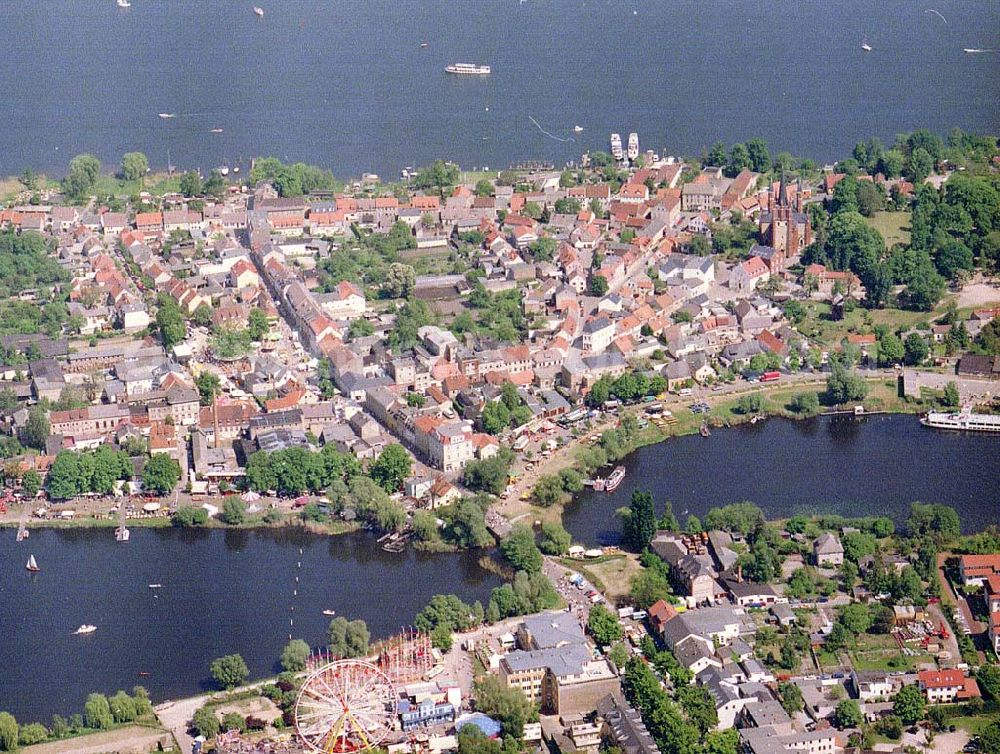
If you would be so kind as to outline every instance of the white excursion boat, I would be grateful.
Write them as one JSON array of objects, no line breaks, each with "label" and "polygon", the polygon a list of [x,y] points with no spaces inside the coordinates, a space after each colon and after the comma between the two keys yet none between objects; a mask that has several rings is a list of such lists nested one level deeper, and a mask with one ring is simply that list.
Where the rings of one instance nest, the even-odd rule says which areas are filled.
[{"label": "white excursion boat", "polygon": [[446,66],[445,71],[449,73],[461,75],[489,75],[491,72],[491,67],[487,65],[479,65],[467,63],[454,63]]},{"label": "white excursion boat", "polygon": [[620,134],[616,133],[612,133],[610,139],[610,145],[611,153],[615,160],[623,160],[624,154],[622,147],[622,142]]},{"label": "white excursion boat", "polygon": [[931,411],[924,417],[920,419],[921,424],[929,428],[951,430],[1000,433],[1000,415],[980,414],[973,413],[970,409],[964,409],[959,412],[939,412]]},{"label": "white excursion boat", "polygon": [[33,554],[30,555],[26,565],[26,569],[30,572],[38,572],[41,570],[37,563],[35,558]]},{"label": "white excursion boat", "polygon": [[638,158],[639,152],[639,144],[637,132],[631,132],[629,135],[627,145],[627,155],[629,160],[634,161]]},{"label": "white excursion boat", "polygon": [[95,625],[87,624],[83,624],[73,633],[76,635],[87,634],[92,633],[98,629]]}]

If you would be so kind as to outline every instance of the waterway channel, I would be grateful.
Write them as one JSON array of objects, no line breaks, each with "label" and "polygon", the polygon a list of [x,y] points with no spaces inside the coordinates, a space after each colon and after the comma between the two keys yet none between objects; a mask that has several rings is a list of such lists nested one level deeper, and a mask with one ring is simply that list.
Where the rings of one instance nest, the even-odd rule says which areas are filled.
[{"label": "waterway channel", "polygon": [[[189,695],[211,688],[208,666],[215,657],[238,651],[245,659],[254,679],[278,672],[277,660],[290,632],[314,646],[323,645],[330,619],[323,610],[366,621],[374,639],[391,635],[406,626],[435,593],[454,593],[467,600],[486,600],[498,580],[477,565],[478,554],[385,553],[367,533],[327,537],[292,528],[272,530],[225,530],[133,529],[130,543],[115,543],[111,529],[33,530],[29,542],[16,543],[13,529],[0,531],[0,709],[12,712],[20,720],[49,722],[51,715],[81,712],[87,693],[146,685],[155,701]],[[24,569],[29,554],[34,554],[42,570],[32,575]],[[73,635],[76,628],[86,623],[98,626],[92,635]]]},{"label": "waterway channel", "polygon": [[641,448],[622,462],[628,471],[622,484],[611,494],[584,490],[566,509],[563,522],[576,540],[587,543],[616,544],[620,537],[620,523],[615,510],[628,505],[633,490],[651,491],[660,513],[667,499],[683,524],[687,514],[702,516],[712,507],[748,500],[760,506],[770,519],[801,513],[830,513],[848,516],[886,515],[903,522],[913,501],[945,503],[958,509],[965,531],[979,530],[989,524],[1000,524],[1000,437],[981,434],[942,432],[924,428],[913,415],[880,415],[863,419],[820,417],[800,422],[773,418],[757,424],[714,430],[709,438],[692,435]]}]

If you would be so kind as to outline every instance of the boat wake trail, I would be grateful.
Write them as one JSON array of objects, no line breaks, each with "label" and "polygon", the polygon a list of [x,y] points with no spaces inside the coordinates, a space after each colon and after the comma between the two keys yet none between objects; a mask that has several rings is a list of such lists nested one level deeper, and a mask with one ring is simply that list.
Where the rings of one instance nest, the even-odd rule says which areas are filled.
[{"label": "boat wake trail", "polygon": [[545,135],[550,138],[559,142],[575,142],[575,138],[571,137],[564,138],[556,136],[543,128],[533,117],[529,115],[529,120]]},{"label": "boat wake trail", "polygon": [[948,26],[948,21],[939,11],[935,9],[929,8],[924,11],[925,14],[930,13],[936,15]]}]

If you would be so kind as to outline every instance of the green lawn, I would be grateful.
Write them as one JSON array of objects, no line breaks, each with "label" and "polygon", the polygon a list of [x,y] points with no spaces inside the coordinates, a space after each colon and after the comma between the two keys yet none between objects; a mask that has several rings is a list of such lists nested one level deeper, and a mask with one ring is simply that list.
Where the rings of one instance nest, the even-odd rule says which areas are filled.
[{"label": "green lawn", "polygon": [[918,663],[932,662],[933,658],[929,655],[922,655],[910,656],[902,654],[892,636],[888,635],[880,635],[866,634],[858,637],[857,645],[850,653],[852,664],[857,670],[882,670],[886,671],[897,670],[913,670]]},{"label": "green lawn", "polygon": [[897,243],[909,244],[910,238],[910,224],[911,212],[888,212],[884,211],[876,213],[872,218],[867,218],[867,222],[879,232],[885,240],[886,246],[890,248]]}]

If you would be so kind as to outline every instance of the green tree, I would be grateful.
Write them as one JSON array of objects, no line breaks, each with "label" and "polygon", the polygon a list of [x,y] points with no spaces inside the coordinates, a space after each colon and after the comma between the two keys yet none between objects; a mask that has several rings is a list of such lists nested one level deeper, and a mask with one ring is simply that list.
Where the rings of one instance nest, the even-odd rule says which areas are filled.
[{"label": "green tree", "polygon": [[705,164],[707,166],[720,167],[724,167],[727,161],[727,149],[725,143],[721,141],[715,141],[709,150]]},{"label": "green tree", "polygon": [[819,408],[819,400],[818,395],[814,392],[805,392],[796,394],[791,401],[791,409],[795,412],[801,414],[812,414],[818,412]]},{"label": "green tree", "polygon": [[762,138],[755,138],[745,142],[745,147],[747,151],[751,165],[751,169],[756,172],[763,173],[767,172],[770,168],[771,164],[771,160],[766,143]]},{"label": "green tree", "polygon": [[180,179],[180,191],[183,196],[188,197],[193,197],[200,196],[203,191],[202,181],[200,175],[194,171],[184,172]]},{"label": "green tree", "polygon": [[19,734],[19,743],[23,746],[29,746],[40,743],[46,740],[49,735],[49,731],[43,724],[35,722],[21,726]]},{"label": "green tree", "polygon": [[269,331],[270,327],[267,315],[261,308],[254,308],[250,310],[248,318],[248,331],[252,340],[259,343]]},{"label": "green tree", "polygon": [[209,739],[213,738],[220,732],[220,723],[214,712],[209,707],[205,706],[195,711],[192,717],[193,728],[201,735]]},{"label": "green tree", "polygon": [[636,491],[632,495],[629,509],[624,512],[623,531],[623,542],[636,552],[640,552],[648,546],[656,531],[657,521],[652,496],[647,492]]},{"label": "green tree", "polygon": [[589,609],[587,624],[587,630],[598,646],[606,647],[622,639],[623,633],[622,627],[617,618],[603,604],[595,604]]},{"label": "green tree", "polygon": [[158,299],[158,308],[156,316],[156,322],[164,347],[169,349],[174,345],[184,340],[186,336],[186,329],[183,314],[175,302],[169,296],[163,295]]},{"label": "green tree", "polygon": [[488,197],[492,195],[494,189],[492,184],[489,180],[481,179],[475,184],[474,193],[480,197]]},{"label": "green tree", "polygon": [[494,495],[501,495],[506,487],[509,477],[510,464],[512,459],[509,451],[505,452],[502,451],[491,458],[469,461],[463,469],[462,475],[463,483],[471,490],[488,492]]},{"label": "green tree", "polygon": [[221,384],[219,376],[213,372],[205,370],[200,373],[195,379],[195,385],[199,393],[199,400],[200,404],[206,406],[211,405],[215,396],[219,393]]},{"label": "green tree", "polygon": [[839,702],[836,707],[834,713],[834,721],[838,728],[842,729],[859,727],[864,721],[864,716],[856,700],[850,699],[846,699]]},{"label": "green tree", "polygon": [[141,152],[130,152],[125,154],[122,158],[120,166],[120,173],[123,179],[127,181],[134,181],[143,179],[149,169],[149,165],[148,160],[145,154]]},{"label": "green tree", "polygon": [[82,199],[93,189],[100,172],[100,161],[92,155],[82,153],[71,160],[66,177],[63,182],[63,188],[71,199],[78,200]]},{"label": "green tree", "polygon": [[647,610],[651,605],[660,600],[666,600],[672,593],[671,585],[665,573],[651,568],[644,568],[633,577],[630,587],[630,595],[637,606],[641,609]]},{"label": "green tree", "polygon": [[368,653],[370,633],[364,620],[358,619],[350,621],[343,617],[338,616],[331,621],[328,630],[328,642],[330,651],[336,656],[344,658],[362,657]]},{"label": "green tree", "polygon": [[135,701],[124,690],[120,690],[108,699],[109,707],[113,718],[116,723],[123,723],[135,721],[137,714]]},{"label": "green tree", "polygon": [[29,469],[22,475],[21,482],[22,492],[29,498],[34,498],[41,488],[41,479],[38,473],[33,469]]},{"label": "green tree", "polygon": [[179,506],[173,515],[171,519],[172,524],[181,528],[203,526],[208,523],[208,512],[205,508],[194,506]]},{"label": "green tree", "polygon": [[839,404],[851,401],[859,401],[864,399],[868,391],[868,386],[863,377],[847,370],[838,365],[833,367],[832,371],[827,380],[827,395],[832,403]]},{"label": "green tree", "polygon": [[535,710],[519,689],[506,687],[498,677],[493,675],[485,675],[475,682],[473,690],[477,710],[497,720],[501,723],[503,733],[517,739],[522,738],[524,724],[535,718]]},{"label": "green tree", "polygon": [[924,338],[917,333],[910,333],[904,341],[904,360],[907,365],[918,365],[924,362],[929,354],[929,348]]},{"label": "green tree", "polygon": [[113,725],[114,721],[108,700],[105,695],[98,693],[91,693],[88,696],[84,706],[84,719],[87,727],[97,729],[105,729],[109,728]]},{"label": "green tree", "polygon": [[478,727],[473,724],[467,724],[462,726],[457,735],[458,750],[459,754],[501,754],[501,742],[490,738]]},{"label": "green tree", "polygon": [[600,297],[606,295],[609,289],[609,285],[607,279],[601,275],[595,274],[590,277],[589,289],[590,295]]},{"label": "green tree", "polygon": [[559,521],[546,521],[542,523],[541,532],[541,539],[539,544],[539,548],[543,553],[551,555],[564,555],[568,550],[572,541],[571,536],[562,525]]},{"label": "green tree", "polygon": [[18,747],[19,737],[19,726],[14,716],[7,712],[0,712],[0,750],[7,751],[16,751]]},{"label": "green tree", "polygon": [[907,725],[914,725],[924,716],[925,698],[916,684],[910,684],[902,687],[893,700],[893,713],[897,716]]},{"label": "green tree", "polygon": [[416,276],[413,266],[401,263],[391,263],[386,271],[383,285],[383,289],[390,298],[406,298],[415,286]]},{"label": "green tree", "polygon": [[858,212],[865,217],[871,217],[878,212],[885,208],[885,195],[883,190],[871,181],[858,181],[856,197],[857,198]]},{"label": "green tree", "polygon": [[779,696],[781,705],[790,716],[803,710],[804,706],[804,700],[801,690],[798,685],[788,681],[779,683],[778,688]]},{"label": "green tree", "polygon": [[300,639],[293,639],[288,642],[282,652],[280,661],[284,671],[297,672],[304,670],[310,653],[310,647],[306,642]]},{"label": "green tree", "polygon": [[985,754],[1000,754],[1000,719],[987,725],[981,729],[978,738],[979,750]]},{"label": "green tree", "polygon": [[143,487],[160,495],[165,495],[174,489],[180,478],[181,471],[177,461],[167,455],[158,453],[152,456],[147,460],[143,470]]},{"label": "green tree", "polygon": [[913,184],[921,184],[930,175],[933,169],[933,159],[929,153],[924,148],[916,148],[910,155],[906,170],[906,176]]},{"label": "green tree", "polygon": [[515,569],[533,573],[540,571],[543,563],[542,555],[535,543],[534,533],[530,528],[524,525],[515,525],[505,539],[501,542],[500,549],[504,557]]},{"label": "green tree", "polygon": [[949,381],[943,390],[943,394],[941,400],[942,405],[946,407],[956,408],[959,407],[961,401],[959,392],[956,383],[953,381]]},{"label": "green tree", "polygon": [[21,440],[24,445],[39,450],[44,450],[50,433],[50,424],[45,411],[39,406],[33,406],[30,410],[24,427],[21,432]]},{"label": "green tree", "polygon": [[735,177],[742,171],[752,168],[750,155],[746,146],[741,143],[736,143],[731,148],[724,172],[727,177]]},{"label": "green tree", "polygon": [[376,483],[389,493],[395,492],[402,487],[403,483],[409,476],[411,471],[412,459],[408,452],[399,444],[390,444],[384,449],[370,469],[370,476]]},{"label": "green tree", "polygon": [[229,526],[238,526],[244,523],[247,512],[246,506],[242,499],[237,495],[231,495],[224,498],[220,519]]},{"label": "green tree", "polygon": [[210,666],[210,672],[213,678],[221,688],[228,690],[244,684],[249,676],[249,671],[244,660],[240,654],[230,654],[219,658],[213,661]]}]

